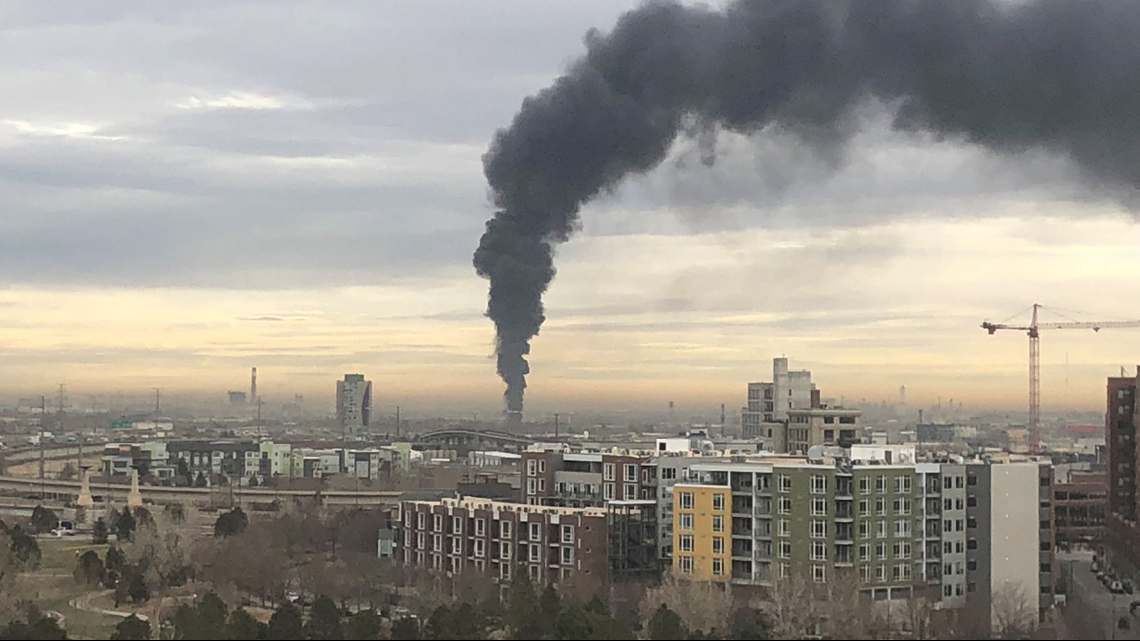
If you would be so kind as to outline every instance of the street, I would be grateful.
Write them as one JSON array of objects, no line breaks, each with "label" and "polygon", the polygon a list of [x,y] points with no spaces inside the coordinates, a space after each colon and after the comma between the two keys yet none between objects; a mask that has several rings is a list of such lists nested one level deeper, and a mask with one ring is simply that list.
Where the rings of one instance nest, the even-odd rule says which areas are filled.
[{"label": "street", "polygon": [[[1083,602],[1094,611],[1101,630],[1091,630],[1087,620],[1079,617],[1066,616],[1066,622],[1071,631],[1083,638],[1140,639],[1140,620],[1130,614],[1130,605],[1135,600],[1140,602],[1140,595],[1113,594],[1097,579],[1091,568],[1094,554],[1090,551],[1078,551],[1076,552],[1058,552],[1057,557],[1058,563],[1067,571],[1071,571],[1071,581],[1069,595],[1069,605],[1070,613],[1078,611]],[[1117,624],[1121,617],[1125,618],[1129,625],[1129,629],[1120,629]]]}]

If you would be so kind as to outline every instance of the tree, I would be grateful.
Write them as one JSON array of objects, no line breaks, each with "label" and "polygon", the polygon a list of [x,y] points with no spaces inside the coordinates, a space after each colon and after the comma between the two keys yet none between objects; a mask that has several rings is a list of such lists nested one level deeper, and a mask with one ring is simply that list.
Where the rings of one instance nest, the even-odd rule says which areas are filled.
[{"label": "tree", "polygon": [[111,641],[142,641],[151,639],[151,628],[149,623],[138,618],[133,614],[124,619],[116,626],[114,631],[110,637]]},{"label": "tree", "polygon": [[40,534],[49,532],[57,527],[58,521],[56,514],[52,511],[46,508],[41,505],[37,505],[33,510],[30,520],[30,528],[33,534]]},{"label": "tree", "polygon": [[113,546],[107,550],[104,562],[104,568],[103,583],[106,588],[114,588],[123,577],[128,565],[125,555],[117,548]]},{"label": "tree", "polygon": [[131,572],[131,576],[127,591],[128,595],[135,604],[149,600],[150,596],[150,591],[145,579],[143,572],[137,569]]},{"label": "tree", "polygon": [[226,638],[233,640],[251,640],[264,639],[266,635],[267,629],[266,625],[258,621],[245,610],[240,607],[231,613],[226,628]]},{"label": "tree", "polygon": [[7,640],[64,640],[68,638],[65,632],[53,618],[43,615],[39,610],[33,606],[28,613],[26,622],[14,620],[8,623],[6,627],[0,629],[0,639]]},{"label": "tree", "polygon": [[655,641],[676,641],[683,640],[689,637],[689,633],[679,615],[671,610],[666,604],[662,603],[649,621],[649,637]]},{"label": "tree", "polygon": [[722,587],[711,582],[682,580],[671,576],[664,579],[659,586],[647,590],[641,604],[642,620],[650,620],[658,611],[662,604],[680,617],[685,628],[693,632],[709,632],[718,627],[723,628],[731,615],[732,601],[725,593]]},{"label": "tree", "polygon": [[104,564],[96,552],[92,550],[88,550],[79,557],[73,574],[77,582],[82,584],[89,585],[97,584],[102,581],[104,572]]},{"label": "tree", "polygon": [[728,639],[739,640],[766,639],[770,637],[770,625],[761,611],[750,607],[743,607],[735,610],[732,615],[729,628],[730,632]]},{"label": "tree", "polygon": [[227,607],[224,601],[214,592],[209,592],[202,598],[197,607],[201,638],[212,639],[222,639],[227,621]]},{"label": "tree", "polygon": [[992,625],[998,638],[1007,639],[1027,638],[1033,630],[1037,614],[1037,604],[1022,582],[1004,581],[992,594]]},{"label": "tree", "polygon": [[71,462],[67,462],[59,473],[59,479],[65,481],[74,479],[78,475],[75,466]]},{"label": "tree", "polygon": [[380,617],[374,612],[369,610],[360,612],[349,617],[344,624],[344,637],[347,639],[360,640],[372,640],[379,639],[382,628],[382,622]]},{"label": "tree", "polygon": [[17,525],[12,527],[9,532],[9,536],[11,540],[10,547],[11,551],[23,566],[33,568],[38,567],[41,556],[40,547],[34,536],[30,535]]},{"label": "tree", "polygon": [[338,640],[344,638],[339,611],[333,600],[326,596],[320,596],[314,602],[310,611],[310,619],[306,628],[306,632],[309,639],[328,640]]},{"label": "tree", "polygon": [[136,520],[132,514],[129,507],[124,507],[123,511],[117,514],[117,519],[114,513],[112,515],[112,529],[114,529],[118,541],[123,542],[130,541],[131,537],[137,526]]},{"label": "tree", "polygon": [[199,471],[194,481],[194,486],[198,488],[207,487],[208,483],[203,471]]},{"label": "tree", "polygon": [[561,600],[557,591],[552,585],[547,585],[542,594],[539,601],[540,611],[545,621],[552,623],[556,621],[561,609]]},{"label": "tree", "polygon": [[248,525],[248,518],[244,512],[240,507],[235,507],[229,512],[219,515],[215,523],[214,532],[214,537],[227,537],[239,534],[245,530]]},{"label": "tree", "polygon": [[103,517],[99,517],[93,525],[92,532],[92,543],[97,544],[105,544],[108,542],[109,534],[109,529],[106,522]]},{"label": "tree", "polygon": [[177,502],[171,502],[164,505],[164,510],[175,523],[182,523],[185,519],[185,513],[184,504]]},{"label": "tree", "polygon": [[411,617],[403,617],[394,622],[390,634],[392,641],[418,641],[421,637],[418,623],[416,619]]},{"label": "tree", "polygon": [[427,621],[424,632],[427,639],[440,640],[462,639],[458,634],[457,627],[454,615],[448,606],[442,605],[435,609]]},{"label": "tree", "polygon": [[292,604],[285,602],[279,606],[269,620],[267,635],[267,639],[283,641],[303,638],[302,615],[299,609]]},{"label": "tree", "polygon": [[255,488],[259,486],[259,483],[256,476],[250,475],[248,483],[248,487]]},{"label": "tree", "polygon": [[531,582],[526,576],[520,573],[515,578],[512,583],[506,620],[510,633],[510,638],[517,639],[537,639],[542,636],[544,629],[539,602]]}]

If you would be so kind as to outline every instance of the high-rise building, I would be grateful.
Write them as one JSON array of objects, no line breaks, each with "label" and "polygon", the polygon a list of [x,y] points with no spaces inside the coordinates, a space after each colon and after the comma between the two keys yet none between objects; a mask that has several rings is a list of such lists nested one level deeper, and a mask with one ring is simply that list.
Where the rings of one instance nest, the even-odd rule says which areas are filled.
[{"label": "high-rise building", "polygon": [[345,433],[349,432],[358,433],[366,431],[369,426],[372,401],[372,382],[365,379],[362,374],[346,374],[342,381],[338,381],[336,389],[337,425]]},{"label": "high-rise building", "polygon": [[1125,564],[1135,569],[1140,567],[1140,530],[1135,523],[1139,512],[1137,504],[1137,442],[1140,417],[1137,405],[1137,398],[1140,391],[1140,365],[1135,376],[1111,377],[1107,379],[1107,404],[1105,418],[1105,437],[1107,453],[1108,483],[1108,513],[1105,525],[1105,534],[1114,566]]},{"label": "high-rise building", "polygon": [[746,438],[761,439],[769,450],[785,453],[787,445],[784,433],[780,426],[787,423],[789,409],[810,409],[819,405],[819,393],[811,379],[811,372],[806,370],[789,371],[787,358],[773,358],[773,378],[772,382],[748,383],[747,406],[742,409],[742,435]]}]

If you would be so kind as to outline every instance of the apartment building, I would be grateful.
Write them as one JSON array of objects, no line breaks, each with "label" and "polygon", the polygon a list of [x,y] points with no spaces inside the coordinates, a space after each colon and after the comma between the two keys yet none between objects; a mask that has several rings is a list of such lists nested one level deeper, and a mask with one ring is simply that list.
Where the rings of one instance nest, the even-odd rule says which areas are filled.
[{"label": "apartment building", "polygon": [[807,409],[819,405],[819,394],[811,380],[811,372],[806,370],[789,371],[788,358],[773,358],[773,376],[771,382],[748,383],[747,404],[742,410],[742,435],[746,438],[761,439],[769,450],[777,452],[787,451],[782,426],[787,418],[787,411],[793,409]]},{"label": "apartment building", "polygon": [[784,452],[804,455],[814,446],[830,446],[849,447],[857,441],[861,414],[859,410],[825,407],[821,406],[805,409],[796,409],[788,410]]},{"label": "apartment building", "polygon": [[655,499],[649,489],[650,478],[647,470],[643,475],[642,464],[647,457],[626,451],[600,452],[543,451],[529,450],[522,454],[523,478],[521,486],[521,502],[531,505],[570,507],[603,507],[608,501]]},{"label": "apartment building", "polygon": [[359,434],[367,431],[370,424],[372,401],[372,381],[366,380],[362,374],[346,374],[343,380],[336,382],[336,396],[337,426],[346,432],[350,432]]},{"label": "apartment building", "polygon": [[676,575],[740,585],[766,585],[796,575],[821,583],[855,572],[862,592],[871,600],[908,599],[918,593],[936,603],[939,609],[974,607],[990,611],[993,594],[1018,595],[1042,610],[1053,606],[1054,534],[1051,504],[1052,468],[1048,462],[1025,459],[917,461],[913,446],[856,446],[846,453],[840,448],[814,448],[810,457],[761,457],[692,464],[688,481],[674,485],[672,498],[673,546],[671,568]]},{"label": "apartment building", "polygon": [[552,583],[569,586],[583,594],[592,594],[610,578],[610,558],[606,509],[596,507],[576,508],[531,505],[470,498],[457,499],[446,498],[432,501],[400,501],[394,526],[396,533],[396,557],[406,565],[454,574],[476,572],[486,575],[505,585],[520,571],[537,584]]},{"label": "apartment building", "polygon": [[1056,476],[1053,488],[1053,506],[1057,544],[1064,546],[1098,543],[1103,539],[1107,505],[1107,476],[1106,472],[1080,471],[1072,470],[1065,473],[1064,477]]},{"label": "apartment building", "polygon": [[1111,377],[1107,379],[1107,402],[1105,418],[1105,435],[1108,475],[1107,481],[1108,511],[1104,531],[1107,550],[1114,566],[1126,565],[1134,572],[1140,569],[1140,530],[1137,525],[1138,506],[1137,450],[1138,426],[1140,415],[1137,399],[1140,392],[1140,366],[1135,376]]}]

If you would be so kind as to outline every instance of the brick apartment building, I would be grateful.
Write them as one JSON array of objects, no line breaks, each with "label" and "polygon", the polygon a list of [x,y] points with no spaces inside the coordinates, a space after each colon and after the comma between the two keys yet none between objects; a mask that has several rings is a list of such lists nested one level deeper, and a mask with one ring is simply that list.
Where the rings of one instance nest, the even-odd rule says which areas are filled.
[{"label": "brick apartment building", "polygon": [[525,572],[535,584],[555,583],[583,594],[591,594],[610,579],[610,560],[606,509],[599,508],[575,508],[529,505],[471,498],[446,498],[433,501],[400,501],[396,523],[396,557],[407,565],[455,575],[465,572],[483,573],[506,586],[518,572]]},{"label": "brick apartment building", "polygon": [[1108,472],[1107,477],[1108,513],[1105,520],[1104,533],[1108,551],[1115,565],[1129,565],[1133,570],[1140,569],[1140,531],[1137,527],[1137,446],[1137,393],[1140,386],[1140,365],[1135,376],[1111,377],[1107,379],[1107,399],[1105,427]]},{"label": "brick apartment building", "polygon": [[1053,488],[1054,499],[1053,504],[1057,541],[1058,545],[1069,546],[1076,544],[1091,544],[1102,541],[1107,508],[1107,474],[1103,472],[1081,471],[1072,471],[1064,478],[1057,478]]}]

